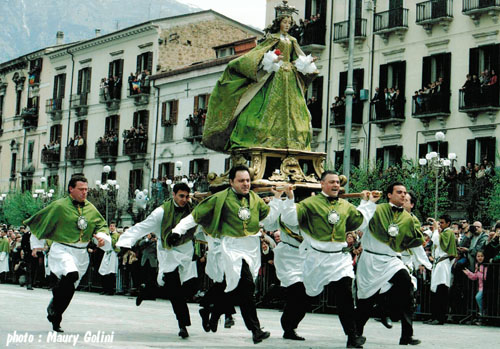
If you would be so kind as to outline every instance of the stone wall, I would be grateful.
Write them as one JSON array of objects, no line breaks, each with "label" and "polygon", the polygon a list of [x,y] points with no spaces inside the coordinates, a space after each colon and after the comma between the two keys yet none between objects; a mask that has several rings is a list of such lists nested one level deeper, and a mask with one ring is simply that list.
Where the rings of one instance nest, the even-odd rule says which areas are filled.
[{"label": "stone wall", "polygon": [[189,65],[195,62],[216,58],[215,52],[212,47],[236,41],[255,36],[255,34],[249,31],[245,31],[221,19],[215,19],[213,20],[207,20],[174,27],[163,30],[160,35],[163,42],[159,47],[158,67],[157,72],[167,71]]}]

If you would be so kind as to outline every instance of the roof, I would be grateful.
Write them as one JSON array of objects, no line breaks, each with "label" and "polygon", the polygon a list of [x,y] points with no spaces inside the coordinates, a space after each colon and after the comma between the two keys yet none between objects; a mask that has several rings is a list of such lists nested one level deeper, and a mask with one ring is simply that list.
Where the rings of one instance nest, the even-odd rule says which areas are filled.
[{"label": "roof", "polygon": [[232,60],[238,57],[240,55],[232,55],[224,57],[213,59],[197,63],[194,63],[188,66],[176,69],[166,72],[159,73],[151,76],[149,80],[155,80],[168,77],[185,73],[197,70],[221,65],[226,64]]},{"label": "roof", "polygon": [[227,47],[235,46],[255,41],[257,38],[255,35],[254,37],[246,38],[238,41],[226,43],[221,45],[215,46],[212,48],[215,50],[221,49]]}]

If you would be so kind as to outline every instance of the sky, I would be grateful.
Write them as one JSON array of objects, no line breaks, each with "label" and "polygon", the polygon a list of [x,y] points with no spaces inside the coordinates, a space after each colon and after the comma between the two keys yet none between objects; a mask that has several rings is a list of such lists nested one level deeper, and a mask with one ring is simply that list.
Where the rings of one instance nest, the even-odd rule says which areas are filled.
[{"label": "sky", "polygon": [[259,29],[263,29],[265,25],[265,18],[266,0],[178,0],[179,2],[196,6],[204,10],[211,9],[242,23],[253,26]]}]

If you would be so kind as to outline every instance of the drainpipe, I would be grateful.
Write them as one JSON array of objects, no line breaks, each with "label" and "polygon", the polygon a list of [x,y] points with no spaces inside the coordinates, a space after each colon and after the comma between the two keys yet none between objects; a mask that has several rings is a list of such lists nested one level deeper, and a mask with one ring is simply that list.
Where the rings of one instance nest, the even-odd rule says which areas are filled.
[{"label": "drainpipe", "polygon": [[[374,53],[375,49],[374,47],[375,39],[375,35],[373,32],[374,17],[376,12],[376,0],[373,0],[372,17],[371,47],[371,51],[370,60],[371,60],[370,67],[370,82],[369,97],[369,101],[371,101],[371,97],[373,93],[373,85],[374,63]],[[366,157],[367,167],[367,171],[369,171],[370,156],[371,144],[371,135],[372,123],[371,123],[373,111],[371,104],[369,104],[369,110],[368,131]]]},{"label": "drainpipe", "polygon": [[325,143],[325,153],[327,153],[327,162],[328,160],[328,140],[330,124],[329,120],[330,118],[330,97],[331,75],[332,65],[333,33],[333,18],[334,0],[332,0],[331,10],[330,14],[331,18],[330,28],[329,51],[328,68],[328,72],[326,104],[327,104],[326,109],[326,120]]},{"label": "drainpipe", "polygon": [[156,157],[157,151],[157,146],[158,130],[160,111],[159,113],[160,101],[160,88],[156,86],[156,80],[153,80],[153,87],[156,91],[157,95],[156,102],[156,113],[157,115],[156,120],[155,133],[154,144],[153,153],[152,172],[151,179],[155,178]]},{"label": "drainpipe", "polygon": [[[70,85],[69,98],[68,117],[67,138],[67,143],[69,139],[70,130],[71,110],[71,103],[72,103],[71,99],[73,86],[74,72],[75,63],[74,59],[74,55],[67,48],[66,52],[70,55],[71,55],[72,63],[71,80]],[[68,161],[65,155],[64,168],[64,180],[63,193],[65,189],[67,181],[67,175]],[[64,153],[66,153],[66,149],[65,147]],[[62,149],[62,145],[61,143],[61,147]]]}]

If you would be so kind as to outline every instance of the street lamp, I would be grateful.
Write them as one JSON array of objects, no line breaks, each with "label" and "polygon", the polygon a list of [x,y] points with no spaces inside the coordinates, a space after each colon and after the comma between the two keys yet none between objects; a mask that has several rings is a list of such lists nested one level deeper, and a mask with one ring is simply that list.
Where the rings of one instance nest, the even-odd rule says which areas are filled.
[{"label": "street lamp", "polygon": [[[111,171],[111,167],[109,165],[105,165],[103,168],[103,172],[105,173],[105,182],[106,184],[101,185],[101,189],[105,190],[105,192],[108,188],[108,184],[109,180],[108,181],[108,176]],[[107,224],[109,224],[108,211],[108,195],[106,192],[105,197],[106,215],[106,220]],[[96,183],[97,185],[97,180]],[[99,183],[100,185],[100,180]]]},{"label": "street lamp", "polygon": [[454,153],[449,153],[447,158],[441,158],[439,152],[440,143],[445,140],[445,134],[439,130],[435,135],[435,139],[437,140],[438,144],[437,152],[430,152],[426,154],[424,158],[419,159],[419,165],[423,166],[427,166],[431,168],[434,172],[435,176],[435,196],[434,213],[434,217],[437,221],[438,203],[438,180],[441,169],[443,174],[446,173],[456,160],[458,156]]}]

